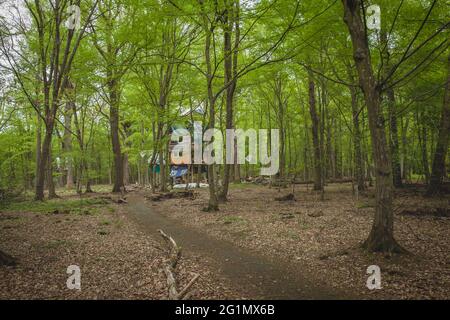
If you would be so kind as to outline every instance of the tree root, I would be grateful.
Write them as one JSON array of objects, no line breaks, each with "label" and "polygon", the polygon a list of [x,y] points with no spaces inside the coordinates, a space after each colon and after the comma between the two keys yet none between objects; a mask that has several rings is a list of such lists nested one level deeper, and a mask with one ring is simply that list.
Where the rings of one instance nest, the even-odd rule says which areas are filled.
[{"label": "tree root", "polygon": [[400,245],[397,242],[392,236],[377,235],[372,231],[368,238],[362,245],[363,249],[369,252],[377,252],[389,254],[389,255],[394,254],[411,254]]},{"label": "tree root", "polygon": [[208,206],[203,208],[202,211],[205,212],[215,212],[219,211],[219,209],[218,205],[213,205],[209,204]]}]

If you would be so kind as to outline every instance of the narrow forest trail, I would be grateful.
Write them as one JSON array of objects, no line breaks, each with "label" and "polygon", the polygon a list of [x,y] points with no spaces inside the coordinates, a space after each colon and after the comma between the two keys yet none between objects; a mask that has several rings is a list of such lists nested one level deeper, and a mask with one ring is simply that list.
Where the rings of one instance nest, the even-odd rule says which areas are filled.
[{"label": "narrow forest trail", "polygon": [[213,272],[218,273],[228,279],[235,289],[241,288],[245,297],[252,299],[338,299],[351,298],[348,294],[336,292],[336,290],[319,285],[310,277],[298,268],[294,271],[290,265],[278,260],[272,260],[243,248],[238,247],[230,242],[213,238],[205,233],[187,226],[152,209],[141,195],[131,193],[128,199],[127,211],[130,218],[152,237],[159,238],[157,230],[161,229],[173,237],[182,248],[184,255],[197,254],[205,258],[206,262]]}]

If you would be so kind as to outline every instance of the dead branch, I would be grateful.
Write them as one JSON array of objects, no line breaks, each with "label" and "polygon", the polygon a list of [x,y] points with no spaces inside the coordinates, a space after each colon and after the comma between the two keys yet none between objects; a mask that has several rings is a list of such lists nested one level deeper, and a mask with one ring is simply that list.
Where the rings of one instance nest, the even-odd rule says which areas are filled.
[{"label": "dead branch", "polygon": [[169,300],[182,300],[188,297],[190,293],[190,289],[193,285],[198,279],[200,275],[199,274],[195,274],[191,281],[179,292],[177,288],[177,283],[175,275],[175,270],[178,263],[181,257],[181,247],[178,246],[174,239],[165,233],[161,230],[157,230],[169,246],[169,258],[167,264],[163,270],[166,276],[167,280],[168,290],[168,294]]},{"label": "dead branch", "polygon": [[180,299],[182,299],[184,300],[189,292],[189,290],[192,286],[198,279],[201,276],[198,274],[194,274],[194,276],[188,284],[180,291],[179,295]]},{"label": "dead branch", "polygon": [[182,191],[170,192],[164,193],[160,193],[148,196],[145,196],[146,199],[152,201],[158,201],[170,199],[179,199],[184,198],[193,200],[194,198],[195,200],[195,195],[194,191],[190,190],[186,190]]},{"label": "dead branch", "polygon": [[290,194],[284,196],[278,197],[275,198],[276,201],[295,201],[295,197],[294,194],[290,193]]}]

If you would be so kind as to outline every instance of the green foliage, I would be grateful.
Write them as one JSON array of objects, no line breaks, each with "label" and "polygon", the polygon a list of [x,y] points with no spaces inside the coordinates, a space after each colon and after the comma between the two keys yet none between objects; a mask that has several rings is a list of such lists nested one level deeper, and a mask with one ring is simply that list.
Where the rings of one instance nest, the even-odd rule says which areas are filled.
[{"label": "green foliage", "polygon": [[[202,7],[197,0],[180,1],[132,0],[100,0],[92,26],[80,43],[70,74],[74,89],[62,96],[52,137],[53,177],[61,187],[65,182],[69,162],[73,164],[74,177],[84,186],[89,180],[94,184],[108,184],[114,175],[109,116],[111,98],[107,88],[112,79],[116,79],[119,97],[119,130],[123,153],[128,155],[130,182],[136,182],[148,172],[148,163],[153,153],[168,147],[170,127],[176,124],[188,124],[194,120],[207,122],[207,101],[204,14],[209,19],[213,40],[211,56],[214,69],[211,85],[214,93],[219,92],[216,103],[216,126],[225,129],[226,110],[224,84],[225,71],[224,64],[224,14],[231,0],[206,1]],[[234,101],[234,126],[238,128],[281,128],[284,136],[284,171],[307,180],[312,169],[312,148],[311,119],[308,107],[308,67],[314,71],[317,102],[323,129],[322,138],[328,177],[345,177],[354,175],[353,119],[349,86],[356,84],[352,49],[340,1],[290,0],[241,1],[240,6],[240,38],[236,48],[238,65],[235,71],[238,80]],[[422,139],[419,133],[425,132],[428,139],[424,148],[429,163],[434,150],[441,109],[448,51],[448,28],[437,32],[448,20],[448,9],[443,1],[437,1],[427,20],[423,23],[432,1],[394,1],[380,0],[382,32],[388,32],[388,44],[381,43],[378,31],[368,30],[373,66],[378,78],[383,78],[383,51],[389,50],[389,64],[397,69],[385,83],[394,87],[397,106],[403,168],[410,179],[423,174]],[[29,100],[42,100],[42,86],[37,69],[39,37],[35,23],[31,18],[31,25],[26,27],[16,49],[20,52],[15,61],[23,83],[19,83],[6,64],[0,68],[0,189],[32,189],[35,181],[37,138],[44,128]],[[363,104],[362,93],[358,91],[364,160],[366,168],[372,163],[367,114]],[[72,150],[64,150],[64,105],[69,102],[75,103],[75,112],[70,121]],[[244,175],[257,175],[258,165],[246,165]],[[83,20],[95,1],[82,1]],[[16,30],[1,19],[1,30]],[[48,37],[54,26],[50,20],[44,31]],[[190,116],[185,110],[203,110]],[[67,31],[63,30],[62,38],[66,41]],[[50,41],[48,50],[52,50],[54,43]],[[44,11],[51,16],[47,5]]]}]

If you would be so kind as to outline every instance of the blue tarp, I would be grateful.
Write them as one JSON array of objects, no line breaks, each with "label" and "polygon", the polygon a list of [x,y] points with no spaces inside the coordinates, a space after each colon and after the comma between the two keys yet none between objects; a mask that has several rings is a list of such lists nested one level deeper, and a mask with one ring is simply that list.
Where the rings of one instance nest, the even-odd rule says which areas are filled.
[{"label": "blue tarp", "polygon": [[171,167],[170,176],[173,177],[180,177],[188,173],[188,167],[186,166],[173,166]]}]

